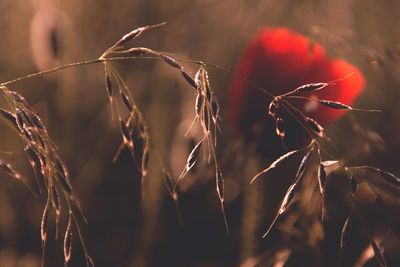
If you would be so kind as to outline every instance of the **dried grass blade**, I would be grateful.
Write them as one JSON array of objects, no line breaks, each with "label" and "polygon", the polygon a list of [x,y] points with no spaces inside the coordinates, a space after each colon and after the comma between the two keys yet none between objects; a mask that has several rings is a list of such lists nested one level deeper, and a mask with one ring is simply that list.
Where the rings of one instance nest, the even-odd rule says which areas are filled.
[{"label": "dried grass blade", "polygon": [[14,115],[10,112],[6,110],[0,108],[0,114],[4,119],[10,123],[15,127],[18,128],[17,120],[15,115]]},{"label": "dried grass blade", "polygon": [[63,189],[67,192],[70,197],[72,193],[72,187],[71,183],[69,179],[69,175],[65,166],[58,157],[55,160],[55,165],[57,173],[58,173],[59,181]]},{"label": "dried grass blade", "polygon": [[355,108],[348,105],[344,104],[340,102],[335,101],[323,100],[315,99],[315,101],[316,101],[327,107],[335,109],[346,110],[356,111],[371,112],[381,112],[382,110],[369,109],[365,109]]},{"label": "dried grass blade", "polygon": [[220,107],[217,99],[213,92],[211,92],[211,113],[213,121],[216,126],[218,118],[219,115]]},{"label": "dried grass blade", "polygon": [[216,188],[218,195],[219,198],[222,203],[224,202],[224,182],[223,178],[222,173],[218,167],[216,169]]},{"label": "dried grass blade", "polygon": [[379,246],[372,238],[371,243],[371,245],[373,249],[375,257],[378,262],[380,266],[381,267],[387,267],[387,264],[385,258],[383,254],[383,250],[381,246]]},{"label": "dried grass blade", "polygon": [[269,227],[263,236],[264,239],[269,233],[271,231],[277,220],[287,209],[291,203],[292,199],[294,198],[297,187],[297,183],[295,183],[291,185],[287,191],[282,202],[277,214]]},{"label": "dried grass blade", "polygon": [[144,147],[142,154],[141,169],[142,177],[148,176],[147,175],[147,168],[149,160],[149,154],[150,156],[148,145],[145,145],[145,149]]},{"label": "dried grass blade", "polygon": [[297,187],[297,182],[295,182],[295,183],[291,185],[287,191],[285,196],[282,202],[281,206],[279,210],[278,215],[282,215],[287,209],[291,203],[292,199],[293,200]]},{"label": "dried grass blade", "polygon": [[181,179],[183,179],[186,174],[191,170],[196,163],[200,153],[200,149],[204,139],[203,139],[198,143],[197,143],[195,147],[192,150],[187,159],[185,167],[181,174],[177,179],[173,189],[173,193],[177,192],[176,191],[176,188]]},{"label": "dried grass blade", "polygon": [[353,195],[354,194],[356,193],[359,186],[357,181],[353,175],[350,175],[349,179],[349,183],[350,189]]},{"label": "dried grass blade", "polygon": [[324,137],[325,136],[324,132],[324,128],[316,121],[313,119],[309,117],[305,117],[305,120],[307,125],[314,133],[320,137]]},{"label": "dried grass blade", "polygon": [[20,131],[21,132],[23,133],[25,129],[24,125],[25,119],[24,113],[20,108],[16,108],[15,110],[16,114],[16,120],[17,126]]},{"label": "dried grass blade", "polygon": [[[270,226],[266,232],[263,236],[263,238],[265,238],[271,230],[279,217],[286,212],[286,211],[291,204],[296,192],[301,179],[303,176],[306,166],[309,161],[311,157],[311,151],[314,149],[310,149],[307,154],[303,157],[302,161],[297,171],[296,177],[294,181],[289,187],[283,199],[280,207],[277,214],[274,219]],[[295,150],[297,151],[292,151],[293,153],[289,155],[292,155],[299,150]]]},{"label": "dried grass blade", "polygon": [[125,93],[121,91],[121,97],[125,106],[128,110],[129,112],[133,112],[133,104],[131,100],[129,98]]},{"label": "dried grass blade", "polygon": [[33,125],[34,126],[39,129],[45,131],[46,131],[46,129],[42,121],[38,115],[32,112],[29,112],[29,118]]},{"label": "dried grass blade", "polygon": [[86,265],[88,267],[94,267],[95,265],[93,260],[89,255],[85,255]]},{"label": "dried grass blade", "polygon": [[9,175],[16,178],[17,174],[13,168],[11,164],[7,163],[0,159],[0,169],[7,173]]},{"label": "dried grass blade", "polygon": [[105,76],[105,84],[106,90],[110,100],[110,102],[112,102],[113,90],[111,78],[107,70],[107,69],[106,67]]},{"label": "dried grass blade", "polygon": [[181,70],[181,73],[184,78],[193,88],[197,89],[197,85],[195,81],[191,76],[190,74],[183,70]]},{"label": "dried grass blade", "polygon": [[36,191],[31,187],[27,179],[15,170],[13,166],[9,163],[7,163],[0,159],[0,169],[13,178],[14,178],[22,182],[35,197],[38,197],[38,195]]},{"label": "dried grass blade", "polygon": [[343,227],[342,228],[340,240],[340,244],[341,254],[342,252],[346,242],[348,239],[351,228],[351,224],[353,215],[353,212],[351,212],[344,223]]},{"label": "dried grass blade", "polygon": [[274,118],[275,118],[276,115],[279,108],[279,102],[275,99],[273,99],[270,104],[268,110],[268,114]]},{"label": "dried grass blade", "polygon": [[61,207],[60,202],[60,197],[59,193],[57,189],[54,185],[51,185],[51,198],[53,209],[55,210],[56,216],[56,238],[58,238],[58,236],[60,224]]},{"label": "dried grass blade", "polygon": [[204,66],[202,64],[198,70],[195,75],[195,79],[194,79],[197,89],[199,92],[200,93],[201,93],[200,91],[204,80],[203,78],[204,78],[203,74],[204,70]]},{"label": "dried grass blade", "polygon": [[276,121],[276,133],[280,138],[282,140],[284,139],[286,132],[286,126],[284,120],[281,118],[277,118]]},{"label": "dried grass blade", "polygon": [[167,189],[172,198],[173,198],[173,191],[174,185],[173,180],[170,174],[169,173],[169,172],[164,169],[163,171],[164,177],[164,181]]},{"label": "dried grass blade", "polygon": [[176,60],[169,56],[165,54],[160,54],[159,56],[169,65],[179,70],[183,70],[183,66],[176,61]]},{"label": "dried grass blade", "polygon": [[153,25],[149,25],[135,29],[130,32],[126,34],[118,41],[116,43],[114,46],[120,46],[135,38],[136,38],[146,31],[150,29],[151,29],[162,26],[166,24],[166,22],[164,22],[162,23]]},{"label": "dried grass blade", "polygon": [[351,228],[352,217],[353,215],[353,211],[351,211],[351,212],[346,219],[344,223],[341,231],[340,242],[339,261],[338,259],[339,265],[340,267],[341,265],[341,263],[344,249],[346,241],[348,240]]},{"label": "dried grass blade", "polygon": [[250,184],[251,184],[260,176],[264,174],[265,174],[272,169],[276,168],[281,163],[285,160],[289,158],[293,155],[300,151],[301,150],[295,150],[288,152],[277,159],[268,167],[260,172],[255,176],[251,179]]},{"label": "dried grass blade", "polygon": [[291,93],[297,93],[312,92],[320,90],[324,88],[330,84],[323,82],[319,82],[321,83],[312,83],[304,85],[301,86],[292,91]]},{"label": "dried grass blade", "polygon": [[296,175],[295,181],[299,180],[303,175],[307,166],[308,163],[311,157],[311,153],[313,149],[310,149],[307,153],[303,158],[298,168]]},{"label": "dried grass blade", "polygon": [[325,169],[324,164],[320,163],[319,166],[318,173],[318,177],[319,187],[321,195],[324,195],[325,191],[326,172]]},{"label": "dried grass blade", "polygon": [[199,118],[201,114],[201,110],[203,109],[204,98],[202,94],[203,93],[197,93],[196,100],[196,107],[195,109],[197,118],[198,116]]},{"label": "dried grass blade", "polygon": [[221,170],[217,167],[216,168],[216,190],[220,201],[221,209],[225,225],[225,228],[228,235],[229,235],[229,227],[227,221],[224,205],[224,182]]},{"label": "dried grass blade", "polygon": [[352,107],[339,102],[333,101],[323,100],[319,100],[317,99],[316,101],[326,106],[334,109],[349,110],[353,110],[353,108]]},{"label": "dried grass blade", "polygon": [[64,261],[66,265],[69,261],[71,257],[72,245],[72,215],[70,214],[67,227],[65,232],[64,241]]},{"label": "dried grass blade", "polygon": [[15,102],[17,102],[21,103],[25,105],[29,105],[28,104],[24,97],[20,94],[14,91],[7,91],[7,94],[13,98]]},{"label": "dried grass blade", "polygon": [[395,186],[400,187],[400,178],[389,172],[370,166],[363,166],[359,167],[352,167],[355,168],[362,168],[366,169],[371,170],[377,173],[385,179],[386,181]]},{"label": "dried grass blade", "polygon": [[194,166],[197,161],[198,157],[200,153],[200,149],[203,141],[202,139],[192,150],[187,160],[186,166],[185,168],[187,173],[193,166]]},{"label": "dried grass blade", "polygon": [[45,207],[43,211],[41,222],[41,239],[43,243],[45,243],[47,235],[48,220],[49,208],[49,200],[47,200]]},{"label": "dried grass blade", "polygon": [[125,123],[121,120],[120,121],[120,127],[124,143],[128,146],[128,148],[132,150],[133,148],[133,142],[130,136],[130,132]]},{"label": "dried grass blade", "polygon": [[180,209],[178,199],[178,193],[174,191],[174,183],[172,178],[169,173],[169,172],[164,169],[163,168],[164,177],[164,181],[167,189],[170,195],[174,202],[178,218],[179,225],[182,226],[183,224]]}]

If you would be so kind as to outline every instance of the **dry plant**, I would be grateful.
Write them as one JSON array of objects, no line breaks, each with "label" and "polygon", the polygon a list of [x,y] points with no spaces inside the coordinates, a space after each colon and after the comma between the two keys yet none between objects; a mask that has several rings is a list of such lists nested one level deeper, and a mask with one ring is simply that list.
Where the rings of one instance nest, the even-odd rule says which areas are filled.
[{"label": "dry plant", "polygon": [[[178,59],[166,53],[157,51],[144,47],[131,46],[133,40],[149,30],[164,25],[163,23],[138,28],[125,35],[101,55],[98,59],[68,64],[52,69],[28,75],[0,84],[1,92],[7,103],[7,107],[0,110],[2,117],[8,126],[13,128],[24,144],[26,154],[35,176],[35,186],[31,186],[28,180],[17,172],[12,165],[1,160],[0,167],[7,174],[23,182],[35,194],[45,193],[46,198],[41,225],[41,234],[43,251],[42,264],[43,266],[50,214],[54,211],[56,222],[56,237],[60,235],[62,217],[68,222],[64,230],[64,261],[67,266],[71,256],[73,232],[77,233],[83,248],[88,266],[94,266],[94,262],[87,248],[81,231],[80,222],[86,220],[71,185],[69,173],[58,152],[58,148],[49,136],[45,126],[35,111],[20,94],[10,90],[8,86],[17,82],[68,68],[100,63],[104,65],[105,77],[105,86],[111,109],[112,116],[118,120],[122,138],[122,142],[113,161],[118,160],[119,155],[125,147],[130,151],[132,158],[141,174],[141,180],[146,178],[149,155],[152,145],[149,129],[142,113],[139,109],[126,83],[116,67],[117,62],[124,60],[161,60],[180,73],[189,86],[193,88],[196,96],[195,107],[195,117],[188,131],[196,124],[202,129],[202,137],[187,156],[186,164],[178,177],[172,177],[158,158],[159,166],[163,170],[166,187],[176,205],[179,217],[179,184],[198,162],[202,150],[205,154],[207,163],[213,166],[215,175],[215,185],[227,233],[229,229],[224,207],[224,179],[217,157],[216,150],[220,116],[220,106],[212,88],[206,67],[216,68],[227,72],[239,79],[244,79],[225,69],[206,62]],[[289,101],[293,99],[311,100],[333,109],[372,112],[377,110],[364,110],[326,99],[311,99],[301,94],[323,89],[336,81],[306,84],[282,95],[275,96],[250,81],[246,81],[257,90],[261,90],[271,98],[271,102],[267,104],[268,115],[275,120],[276,132],[283,144],[286,131],[285,121],[280,112],[284,109],[299,123],[310,138],[310,143],[305,147],[290,151],[280,157],[253,178],[251,184],[260,177],[268,174],[271,169],[278,168],[281,163],[300,153],[305,154],[297,170],[297,174],[289,186],[273,221],[264,234],[265,238],[283,214],[288,211],[301,185],[306,169],[316,169],[315,183],[319,187],[321,196],[325,198],[325,183],[332,172],[342,172],[347,176],[351,195],[351,209],[343,225],[340,245],[343,250],[354,216],[360,216],[355,195],[361,182],[366,182],[378,196],[385,198],[390,197],[397,198],[400,184],[400,179],[391,173],[369,166],[348,166],[325,151],[320,142],[321,139],[330,140],[322,126],[314,119],[306,116]],[[370,241],[377,260],[381,266],[386,266],[382,249],[371,235]],[[200,68],[193,77],[179,62],[194,64]],[[374,173],[382,179],[367,174]],[[324,204],[321,213],[324,214]]]}]

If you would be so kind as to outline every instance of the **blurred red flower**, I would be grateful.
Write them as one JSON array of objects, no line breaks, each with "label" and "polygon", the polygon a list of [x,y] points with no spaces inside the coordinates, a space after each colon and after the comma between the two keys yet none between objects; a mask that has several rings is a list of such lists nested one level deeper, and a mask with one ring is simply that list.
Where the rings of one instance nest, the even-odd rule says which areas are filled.
[{"label": "blurred red flower", "polygon": [[[266,28],[257,34],[249,43],[238,65],[236,72],[239,76],[254,83],[275,95],[279,95],[305,84],[317,82],[326,82],[343,79],[323,89],[304,96],[340,102],[347,105],[351,105],[364,88],[365,82],[363,75],[358,68],[343,60],[330,58],[326,55],[325,50],[320,44],[311,41],[306,37],[287,28]],[[252,87],[242,80],[235,78],[231,85],[229,95],[229,114],[231,122],[238,131],[248,137],[253,135],[260,125],[266,125],[268,104],[272,100],[268,96]],[[319,105],[316,101],[295,101],[293,104],[308,116],[318,121],[321,125],[325,125],[338,119],[346,112]],[[274,129],[270,129],[270,133],[274,133]],[[351,74],[348,78],[341,79]]]}]

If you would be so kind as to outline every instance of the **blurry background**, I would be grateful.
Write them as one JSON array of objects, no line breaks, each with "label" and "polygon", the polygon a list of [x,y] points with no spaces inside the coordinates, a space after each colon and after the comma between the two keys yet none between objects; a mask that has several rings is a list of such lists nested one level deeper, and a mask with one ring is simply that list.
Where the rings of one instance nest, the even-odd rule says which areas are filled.
[{"label": "blurry background", "polygon": [[[288,266],[319,266],[322,235],[318,223],[300,242],[280,244],[260,240],[274,210],[266,210],[262,203],[271,200],[276,206],[280,198],[264,194],[261,187],[248,188],[248,179],[266,164],[250,151],[237,153],[238,141],[224,113],[231,76],[223,71],[209,69],[212,84],[222,107],[222,133],[219,137],[218,153],[226,180],[226,206],[231,235],[226,235],[213,180],[212,168],[190,176],[184,186],[180,202],[183,224],[180,229],[173,201],[165,190],[163,179],[153,157],[150,163],[150,173],[144,184],[144,199],[141,200],[139,175],[126,150],[115,165],[112,160],[121,140],[117,120],[112,120],[104,85],[103,67],[99,64],[69,69],[16,84],[11,87],[24,95],[44,120],[71,173],[74,187],[89,221],[83,228],[88,248],[98,266],[264,266],[280,266],[281,260],[306,243],[308,247],[288,262]],[[331,127],[331,135],[341,149],[338,156],[350,155],[354,163],[372,164],[398,174],[400,142],[399,134],[400,36],[400,2],[396,0],[330,0],[326,1],[304,0],[293,1],[253,0],[134,1],[78,0],[1,0],[0,8],[0,80],[5,81],[30,73],[77,61],[96,58],[124,34],[139,26],[167,22],[166,26],[150,31],[137,40],[138,45],[175,54],[177,58],[186,58],[205,61],[233,70],[247,41],[263,26],[285,26],[290,27],[324,44],[330,56],[343,58],[358,66],[365,73],[367,88],[356,104],[361,107],[383,109],[385,114],[355,114],[359,125],[380,135],[386,144],[385,148],[357,143],[357,136],[348,122],[355,119],[349,116]],[[194,114],[194,93],[178,73],[161,62],[138,60],[118,65],[148,123],[156,152],[175,176],[182,170],[194,136],[183,137]],[[45,198],[36,199],[19,183],[4,177],[0,182],[0,266],[39,266],[41,257],[40,220]],[[0,157],[11,161],[27,176],[32,177],[20,141],[10,129],[2,127],[0,131]],[[62,239],[54,240],[54,234],[50,234],[46,257],[47,266],[63,266]],[[83,266],[83,253],[75,233],[71,266]],[[183,64],[192,74],[196,72],[196,65]],[[395,234],[391,241],[398,249],[398,241]],[[277,178],[277,191],[285,190]],[[398,222],[397,215],[387,219]]]}]

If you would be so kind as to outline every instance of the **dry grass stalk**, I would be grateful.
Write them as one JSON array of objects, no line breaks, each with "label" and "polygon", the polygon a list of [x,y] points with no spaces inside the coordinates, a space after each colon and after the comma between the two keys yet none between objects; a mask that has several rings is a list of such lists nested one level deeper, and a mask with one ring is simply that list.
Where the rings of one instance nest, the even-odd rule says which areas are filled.
[{"label": "dry grass stalk", "polygon": [[[172,179],[168,172],[161,166],[165,174],[166,187],[176,205],[179,217],[178,193],[179,183],[197,162],[202,149],[208,151],[208,164],[212,161],[215,167],[215,184],[227,232],[229,232],[224,206],[224,179],[217,160],[216,151],[220,106],[214,93],[206,69],[206,65],[229,72],[221,67],[196,61],[186,61],[200,66],[194,78],[185,69],[178,60],[167,54],[143,47],[129,47],[130,42],[150,29],[165,25],[163,23],[138,28],[125,35],[101,55],[98,59],[64,65],[53,69],[29,75],[0,84],[0,90],[7,103],[7,109],[0,109],[1,116],[16,132],[24,143],[26,154],[35,175],[37,190],[30,188],[33,192],[45,189],[47,198],[41,221],[41,235],[44,253],[47,238],[49,210],[55,211],[57,235],[62,214],[62,203],[65,203],[68,211],[68,223],[64,237],[64,261],[66,266],[71,259],[73,227],[75,228],[84,250],[87,266],[95,266],[87,250],[79,225],[77,215],[86,220],[76,199],[67,168],[58,153],[57,148],[48,135],[45,125],[23,96],[7,88],[8,85],[22,80],[72,67],[88,64],[103,63],[105,70],[105,85],[112,112],[118,119],[123,140],[113,160],[116,161],[120,153],[126,146],[142,175],[142,179],[146,177],[151,141],[147,125],[141,112],[136,105],[128,87],[115,66],[115,61],[145,58],[158,58],[180,73],[185,81],[196,91],[195,116],[192,125],[198,123],[202,130],[202,139],[193,149],[189,155],[181,175],[176,179]],[[312,118],[306,116],[298,109],[290,103],[290,99],[299,99],[315,101],[329,108],[352,111],[377,111],[354,108],[339,102],[322,99],[313,99],[300,95],[323,89],[338,81],[312,83],[301,86],[279,96],[274,96],[266,90],[246,81],[258,90],[262,91],[272,98],[268,108],[268,113],[276,122],[276,133],[284,143],[287,128],[284,120],[279,114],[282,108],[293,115],[311,139],[310,145],[305,148],[288,152],[277,159],[268,167],[257,174],[251,181],[251,184],[259,177],[278,167],[281,163],[297,153],[308,150],[299,165],[295,179],[288,188],[275,218],[264,236],[268,234],[280,216],[287,212],[294,200],[306,167],[311,169],[310,156],[313,152],[317,152],[319,159],[317,181],[323,199],[325,195],[325,181],[329,175],[325,170],[328,161],[323,161],[323,156],[335,160],[328,152],[323,154],[318,138],[328,139],[321,124]],[[379,182],[367,176],[362,178],[376,190],[378,194],[394,194],[398,198],[400,179],[391,173],[369,166],[347,167],[342,162],[335,162],[340,170],[348,174],[353,208],[342,227],[341,248],[345,248],[345,242],[351,223],[352,214],[358,211],[357,204],[354,196],[357,190],[359,177],[353,175],[357,170],[364,169],[375,173],[382,177],[385,183]],[[0,169],[11,176],[26,183],[26,181],[10,164],[0,160]],[[382,250],[371,237],[371,245],[380,264],[386,266]],[[244,79],[231,73],[235,78]],[[140,155],[136,155],[135,151],[140,151]]]}]

